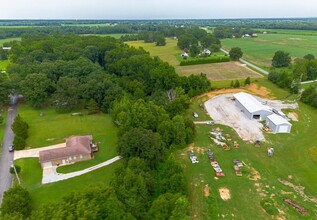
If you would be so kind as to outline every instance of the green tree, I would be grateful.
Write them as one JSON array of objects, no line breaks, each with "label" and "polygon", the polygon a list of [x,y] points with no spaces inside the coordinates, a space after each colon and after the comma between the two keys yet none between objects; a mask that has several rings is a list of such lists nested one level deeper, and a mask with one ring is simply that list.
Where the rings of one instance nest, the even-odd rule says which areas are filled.
[{"label": "green tree", "polygon": [[307,60],[314,60],[315,58],[316,57],[312,54],[308,54],[303,57],[303,58]]},{"label": "green tree", "polygon": [[156,46],[165,46],[166,44],[166,40],[164,35],[162,34],[158,34],[154,36],[156,37],[155,38]]},{"label": "green tree", "polygon": [[28,138],[28,130],[29,126],[28,125],[22,118],[19,114],[18,114],[15,119],[12,125],[12,131],[14,132],[15,136],[18,136],[24,139]]},{"label": "green tree", "polygon": [[191,45],[190,50],[190,56],[192,57],[196,57],[199,53],[199,49],[197,45]]},{"label": "green tree", "polygon": [[[17,165],[15,165],[15,167],[17,174],[19,174],[21,170],[21,167]],[[10,167],[9,171],[11,174],[15,174],[15,171],[13,167]]]},{"label": "green tree", "polygon": [[233,88],[234,86],[234,81],[232,80],[230,84],[230,87]]},{"label": "green tree", "polygon": [[10,79],[9,81],[8,75],[5,74],[0,71],[0,106],[9,103],[9,97],[11,86]]},{"label": "green tree", "polygon": [[243,53],[241,49],[242,48],[236,47],[232,48],[231,49],[229,52],[229,55],[231,59],[235,60],[239,60],[243,55]]},{"label": "green tree", "polygon": [[280,67],[285,67],[289,66],[291,62],[291,58],[289,54],[290,53],[287,53],[283,51],[277,51],[274,55],[272,61],[272,66],[275,67],[279,68]]},{"label": "green tree", "polygon": [[179,197],[175,203],[175,207],[170,218],[170,220],[180,220],[178,219],[186,220],[190,220],[189,213],[189,204],[188,199],[184,196],[180,197]]},{"label": "green tree", "polygon": [[0,124],[3,124],[4,118],[0,113]]},{"label": "green tree", "polygon": [[14,186],[4,193],[3,197],[3,201],[1,207],[1,215],[3,216],[7,214],[9,215],[12,214],[16,214],[14,213],[20,214],[25,218],[29,217],[31,213],[32,209],[31,202],[31,198],[29,192],[25,189],[18,185]]},{"label": "green tree", "polygon": [[56,91],[53,98],[54,100],[55,108],[57,112],[68,112],[75,108],[79,101],[79,91],[80,93],[79,85],[80,85],[79,81],[75,78],[65,77],[61,77],[58,81],[56,87]]},{"label": "green tree", "polygon": [[13,144],[15,149],[17,150],[21,150],[25,148],[26,144],[26,142],[24,138],[20,136],[16,135],[14,137]]},{"label": "green tree", "polygon": [[53,84],[51,80],[44,74],[30,74],[26,76],[26,78],[22,81],[21,86],[21,90],[24,97],[33,107],[39,107],[43,106],[46,102],[51,90],[52,90]]},{"label": "green tree", "polygon": [[180,35],[178,39],[177,46],[181,49],[189,49],[191,44],[191,37],[187,35],[182,35],[181,36]]},{"label": "green tree", "polygon": [[118,144],[118,148],[119,154],[125,158],[135,157],[139,157],[143,159],[153,168],[164,156],[164,147],[160,137],[158,134],[152,132],[152,131],[141,128],[134,128],[129,131],[125,133],[122,137],[119,138]]},{"label": "green tree", "polygon": [[234,88],[239,88],[240,87],[240,83],[239,80],[236,80],[234,84]]},{"label": "green tree", "polygon": [[244,83],[246,85],[250,85],[251,84],[251,80],[250,77],[247,77]]},{"label": "green tree", "polygon": [[100,110],[98,105],[96,101],[94,99],[90,99],[86,106],[87,110],[88,110],[88,114],[95,114],[99,113]]}]

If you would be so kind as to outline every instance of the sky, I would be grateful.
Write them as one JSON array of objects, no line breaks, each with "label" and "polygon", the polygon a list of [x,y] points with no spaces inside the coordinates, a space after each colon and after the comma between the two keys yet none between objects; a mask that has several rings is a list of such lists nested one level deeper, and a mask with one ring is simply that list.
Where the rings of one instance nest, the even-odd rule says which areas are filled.
[{"label": "sky", "polygon": [[317,0],[0,0],[0,19],[200,19],[237,18],[277,18],[300,17],[317,17]]}]

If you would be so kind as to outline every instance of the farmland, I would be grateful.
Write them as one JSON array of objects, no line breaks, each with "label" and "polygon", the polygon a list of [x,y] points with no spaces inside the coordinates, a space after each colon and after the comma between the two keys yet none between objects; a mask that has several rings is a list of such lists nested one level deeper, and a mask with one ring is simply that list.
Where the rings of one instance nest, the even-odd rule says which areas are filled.
[{"label": "farmland", "polygon": [[177,72],[181,75],[188,76],[192,74],[198,74],[202,73],[206,74],[207,78],[213,81],[223,80],[230,79],[244,79],[248,77],[253,78],[259,78],[263,77],[262,75],[248,68],[243,66],[238,62],[228,62],[230,63],[226,63],[204,64],[199,65],[183,66],[176,66],[175,68]]},{"label": "farmland", "polygon": [[[220,125],[209,126],[205,125],[197,125],[197,134],[193,145],[176,153],[177,157],[184,167],[189,183],[190,196],[192,203],[191,211],[193,219],[214,219],[218,218],[229,219],[268,219],[282,217],[289,219],[312,219],[316,214],[317,180],[314,175],[317,171],[316,136],[307,137],[307,133],[317,133],[317,127],[314,122],[317,118],[316,110],[299,102],[299,109],[295,111],[299,116],[299,122],[292,122],[293,126],[291,134],[264,134],[267,141],[258,148],[252,144],[243,142],[231,128]],[[223,133],[230,134],[231,138],[239,143],[239,148],[225,151],[220,147],[215,145],[207,136],[211,129],[217,127],[223,129]],[[251,87],[244,88],[250,92],[259,94],[276,99],[284,100],[288,93],[265,80],[258,80],[258,91]],[[215,174],[210,164],[206,153],[211,148],[226,177],[215,178]],[[193,100],[191,108],[203,116],[200,120],[206,120],[205,112],[199,108],[200,104],[209,99],[206,95]],[[283,198],[289,198],[309,212],[306,216],[302,216],[292,207],[283,202]],[[247,165],[242,168],[243,177],[237,177],[233,170],[233,163],[235,159],[241,160]],[[193,150],[201,163],[191,164],[186,152],[189,148]],[[219,194],[219,188],[229,189],[231,199],[223,200]],[[266,152],[268,147],[275,147],[275,155],[269,159]],[[287,100],[295,100],[297,96],[290,96]],[[312,200],[305,199],[305,195],[309,196]],[[304,186],[302,191],[296,186]],[[222,90],[214,92],[218,95]],[[213,95],[211,91],[209,98]]]},{"label": "farmland", "polygon": [[314,51],[317,51],[317,35],[299,35],[298,31],[293,34],[261,34],[256,38],[222,39],[223,47],[228,50],[233,47],[240,47],[244,53],[243,58],[259,65],[269,67],[273,56],[276,51],[281,50],[289,53],[294,58],[298,57],[302,57],[309,53],[314,53]]}]

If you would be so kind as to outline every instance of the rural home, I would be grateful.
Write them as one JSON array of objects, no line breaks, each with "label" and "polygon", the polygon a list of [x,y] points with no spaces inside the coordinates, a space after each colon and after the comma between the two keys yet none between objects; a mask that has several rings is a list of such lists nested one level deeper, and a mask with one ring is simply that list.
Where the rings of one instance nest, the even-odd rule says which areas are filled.
[{"label": "rural home", "polygon": [[203,56],[210,56],[211,55],[211,51],[207,49],[204,49],[201,53],[200,55]]},{"label": "rural home", "polygon": [[286,119],[281,116],[276,114],[272,114],[272,115],[267,116],[266,123],[267,126],[271,129],[273,133],[290,133],[291,129],[291,123],[289,123]]},{"label": "rural home", "polygon": [[86,136],[74,136],[66,139],[66,147],[48,150],[44,150],[39,152],[39,160],[42,166],[43,167],[56,166],[64,164],[68,164],[80,161],[88,160],[93,158],[93,152],[97,151],[97,145],[93,144],[91,134]]},{"label": "rural home", "polygon": [[185,52],[181,54],[181,57],[186,58],[190,57],[189,56],[188,53]]},{"label": "rural home", "polygon": [[252,119],[256,119],[265,120],[267,116],[272,114],[272,113],[271,109],[267,106],[264,105],[259,101],[251,95],[243,92],[239,92],[241,93],[234,94],[235,102],[236,106],[251,120]]}]

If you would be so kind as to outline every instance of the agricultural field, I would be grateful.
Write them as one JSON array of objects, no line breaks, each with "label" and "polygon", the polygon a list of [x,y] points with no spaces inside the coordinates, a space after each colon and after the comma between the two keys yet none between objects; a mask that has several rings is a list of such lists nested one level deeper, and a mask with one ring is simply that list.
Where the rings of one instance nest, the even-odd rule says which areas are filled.
[{"label": "agricultural field", "polygon": [[176,71],[177,72],[181,75],[186,76],[188,76],[192,74],[198,74],[202,73],[206,74],[207,78],[213,81],[216,81],[230,79],[234,80],[237,79],[246,79],[247,77],[254,78],[260,78],[264,77],[260,74],[244,66],[243,66],[238,62],[226,62],[224,63],[205,64],[186,66],[177,66],[175,67]]},{"label": "agricultural field", "polygon": [[54,109],[46,109],[36,110],[26,105],[21,105],[19,108],[19,113],[24,120],[29,124],[29,136],[27,140],[27,148],[34,148],[43,147],[65,142],[65,138],[75,135],[86,135],[93,134],[94,141],[98,142],[99,150],[95,155],[94,159],[77,163],[73,165],[64,166],[59,168],[58,172],[65,173],[80,170],[92,166],[117,156],[116,148],[117,136],[117,129],[113,123],[111,118],[109,115],[103,114],[88,115],[83,112],[83,115],[72,116],[71,114],[62,114],[56,113]]},{"label": "agricultural field", "polygon": [[[317,132],[317,127],[314,123],[317,119],[317,110],[299,102],[299,108],[294,112],[298,116],[299,122],[292,121],[293,126],[291,134],[265,134],[266,142],[261,143],[260,148],[251,143],[243,142],[232,128],[221,125],[197,125],[197,134],[194,143],[186,149],[180,150],[174,156],[182,163],[188,179],[191,204],[191,213],[192,219],[273,219],[314,219],[317,214],[317,191],[316,187],[317,183],[316,175],[317,169],[317,149],[315,144],[317,140],[317,136],[306,134],[313,134]],[[260,78],[257,83],[250,86],[235,90],[218,90],[196,98],[192,100],[191,109],[197,111],[202,121],[206,121],[206,112],[199,106],[212,97],[219,94],[244,90],[263,97],[288,101],[296,100],[296,95],[288,96],[288,92],[277,87],[268,81]],[[226,151],[212,142],[207,134],[214,128],[223,129],[223,134],[229,134],[232,140],[239,144],[239,148]],[[209,150],[213,151],[216,159],[226,176],[216,178],[206,153]],[[233,169],[233,160],[241,160],[247,165],[242,168],[242,176],[236,176]],[[307,215],[303,216],[296,211],[293,207],[285,203],[282,199],[290,199],[307,211]],[[200,162],[192,165],[186,153],[189,149],[193,150]],[[266,156],[268,147],[274,147],[275,151],[273,157]]]},{"label": "agricultural field", "polygon": [[317,49],[317,35],[300,35],[298,33],[294,34],[259,34],[257,38],[250,38],[228,39],[223,39],[222,44],[224,49],[229,50],[233,47],[240,47],[244,53],[243,58],[253,63],[263,66],[267,67],[271,66],[271,61],[273,56],[276,51],[281,50],[289,53],[293,59],[297,58],[301,58],[309,53],[314,53]]}]

